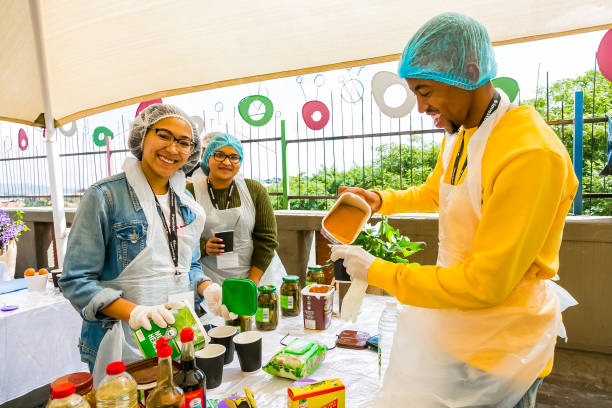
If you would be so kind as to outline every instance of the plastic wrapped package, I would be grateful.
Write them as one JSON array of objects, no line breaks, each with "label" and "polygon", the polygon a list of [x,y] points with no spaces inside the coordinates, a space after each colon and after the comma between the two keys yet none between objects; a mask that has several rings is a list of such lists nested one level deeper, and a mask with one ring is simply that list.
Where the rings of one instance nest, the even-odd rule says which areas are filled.
[{"label": "plastic wrapped package", "polygon": [[296,338],[273,357],[262,369],[272,375],[293,379],[298,379],[303,378],[311,374],[319,365],[324,360],[328,350],[327,346],[314,342],[298,338]]}]

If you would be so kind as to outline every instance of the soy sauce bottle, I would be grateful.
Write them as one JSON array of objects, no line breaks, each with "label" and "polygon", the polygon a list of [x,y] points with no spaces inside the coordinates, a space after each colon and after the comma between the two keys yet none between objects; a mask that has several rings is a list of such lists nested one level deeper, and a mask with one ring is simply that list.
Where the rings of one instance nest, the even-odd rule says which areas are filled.
[{"label": "soy sauce bottle", "polygon": [[181,355],[180,370],[174,376],[174,383],[183,390],[185,398],[184,407],[195,408],[206,408],[206,383],[204,374],[196,365],[193,342],[194,336],[193,328],[187,327],[181,330],[180,337],[182,345],[181,350]]}]

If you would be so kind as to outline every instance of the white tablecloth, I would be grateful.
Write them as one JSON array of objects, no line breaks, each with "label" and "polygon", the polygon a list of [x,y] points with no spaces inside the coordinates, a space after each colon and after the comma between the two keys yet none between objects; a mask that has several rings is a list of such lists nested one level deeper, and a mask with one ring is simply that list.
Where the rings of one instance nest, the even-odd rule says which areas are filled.
[{"label": "white tablecloth", "polygon": [[[309,377],[318,380],[338,378],[345,384],[346,408],[371,407],[379,386],[378,359],[377,353],[368,349],[358,350],[336,348],[329,351],[325,360]],[[356,323],[348,323],[338,318],[334,317],[329,328],[323,331],[304,330],[303,317],[280,318],[276,331],[262,332],[262,365],[266,364],[282,347],[280,340],[287,334],[291,335],[283,342],[286,344],[295,337],[300,337],[326,344],[330,348],[334,346],[337,334],[346,329],[366,331],[372,335],[378,334],[378,321],[386,302],[394,298],[381,296],[367,295]],[[251,373],[243,373],[240,369],[237,353],[234,355],[234,361],[224,367],[222,385],[207,392],[207,398],[220,399],[232,395],[244,395],[243,388],[248,386],[254,393],[258,407],[274,408],[287,407],[287,388],[291,386],[294,380],[275,377],[261,370]],[[211,320],[215,324],[219,324],[219,320]],[[210,322],[203,317],[204,324]]]},{"label": "white tablecloth", "polygon": [[4,305],[18,305],[19,309],[9,312],[0,312],[0,404],[18,397],[49,383],[65,374],[81,371],[88,371],[87,365],[81,362],[77,346],[80,334],[82,319],[66,299],[60,294],[55,294],[51,283],[45,292],[33,292],[26,290],[0,295],[0,307]]}]

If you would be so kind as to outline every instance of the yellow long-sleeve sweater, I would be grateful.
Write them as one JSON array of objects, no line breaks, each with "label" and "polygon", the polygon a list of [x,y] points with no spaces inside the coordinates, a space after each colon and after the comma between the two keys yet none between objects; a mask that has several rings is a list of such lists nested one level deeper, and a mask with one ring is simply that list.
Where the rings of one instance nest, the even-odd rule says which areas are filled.
[{"label": "yellow long-sleeve sweater", "polygon": [[[368,283],[383,288],[404,304],[430,308],[456,308],[465,309],[489,307],[501,304],[526,274],[542,279],[554,277],[558,269],[558,257],[565,217],[569,209],[578,186],[569,156],[562,143],[532,107],[522,106],[507,112],[490,135],[482,159],[482,215],[475,234],[472,256],[467,262],[449,267],[426,265],[414,267],[375,259],[368,271]],[[406,212],[435,212],[438,208],[438,195],[440,179],[444,172],[441,151],[435,168],[423,185],[402,191],[387,190],[379,192],[382,199],[381,214],[390,214]],[[462,139],[458,137],[451,156],[451,163],[444,180],[449,183],[453,163]],[[466,144],[474,129],[465,132]],[[542,375],[547,375],[552,367],[552,361]],[[466,176],[467,169],[457,182],[462,183]],[[460,169],[465,157],[460,159]]]}]

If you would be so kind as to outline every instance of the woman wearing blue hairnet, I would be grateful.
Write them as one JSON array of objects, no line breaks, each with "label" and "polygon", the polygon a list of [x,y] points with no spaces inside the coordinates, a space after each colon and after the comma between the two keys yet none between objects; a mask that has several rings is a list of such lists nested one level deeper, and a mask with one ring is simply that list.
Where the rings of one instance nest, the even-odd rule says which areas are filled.
[{"label": "woman wearing blue hairnet", "polygon": [[[205,136],[209,139],[202,158],[201,167],[192,176],[193,184],[188,184],[187,188],[194,193],[196,199],[205,210],[207,217],[201,241],[202,264],[205,272],[215,282],[206,293],[207,306],[214,314],[221,315],[221,290],[219,286],[227,278],[247,278],[259,285],[273,285],[279,288],[286,273],[284,268],[275,250],[278,245],[275,216],[266,189],[257,181],[244,178],[239,172],[244,156],[241,142],[236,138],[226,133],[214,133]],[[215,233],[233,231],[233,251],[227,252],[222,238],[215,238]],[[216,293],[212,295],[214,286]]]},{"label": "woman wearing blue hairnet", "polygon": [[200,263],[199,239],[205,223],[205,213],[185,188],[185,173],[196,165],[201,151],[198,129],[188,115],[174,105],[154,104],[143,110],[135,119],[130,131],[128,143],[134,157],[127,157],[123,165],[123,172],[100,181],[91,186],[82,198],[70,234],[62,274],[59,284],[64,294],[84,318],[79,346],[83,361],[89,364],[96,384],[102,379],[107,363],[119,360],[129,362],[142,359],[142,355],[131,331],[142,328],[150,330],[152,321],[162,328],[175,322],[170,309],[182,307],[184,302],[193,306],[194,297],[200,298],[212,282],[203,274]]},{"label": "woman wearing blue hairnet", "polygon": [[358,194],[369,202],[372,211],[387,215],[415,211],[439,213],[439,243],[437,265],[410,265],[392,263],[375,257],[355,246],[337,246],[332,249],[332,260],[343,258],[348,273],[354,278],[384,289],[406,305],[399,314],[389,365],[376,406],[393,406],[395,401],[409,401],[412,406],[423,408],[458,407],[534,408],[538,386],[551,371],[557,333],[564,335],[561,320],[562,308],[576,303],[570,296],[550,280],[557,274],[564,221],[578,185],[568,153],[559,139],[532,107],[512,105],[490,82],[497,75],[493,49],[486,29],[472,18],[454,13],[444,13],[433,18],[417,31],[403,51],[398,70],[416,96],[419,112],[431,115],[435,126],[447,130],[435,168],[424,184],[401,191],[388,190],[377,192],[354,188],[340,189]]}]

